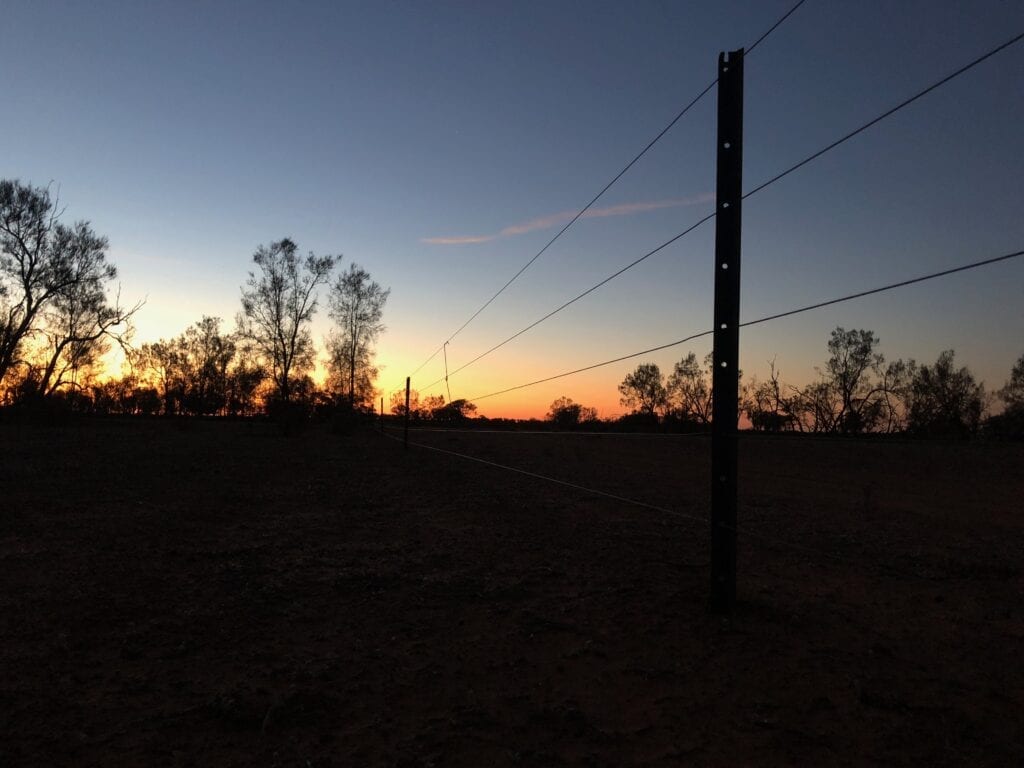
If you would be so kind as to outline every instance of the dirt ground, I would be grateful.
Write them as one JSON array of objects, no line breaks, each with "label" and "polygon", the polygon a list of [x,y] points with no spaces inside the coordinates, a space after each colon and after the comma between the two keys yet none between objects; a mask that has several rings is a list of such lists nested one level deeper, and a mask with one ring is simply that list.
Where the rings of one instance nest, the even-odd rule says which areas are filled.
[{"label": "dirt ground", "polygon": [[705,438],[418,432],[413,441],[510,465],[670,509],[669,515],[363,432],[340,436],[321,426],[286,437],[262,423],[96,421],[46,427],[0,424],[0,766],[244,766],[1011,765],[1024,763],[1024,445],[924,444],[747,437],[741,441],[739,604],[731,619],[708,614],[708,443]]}]

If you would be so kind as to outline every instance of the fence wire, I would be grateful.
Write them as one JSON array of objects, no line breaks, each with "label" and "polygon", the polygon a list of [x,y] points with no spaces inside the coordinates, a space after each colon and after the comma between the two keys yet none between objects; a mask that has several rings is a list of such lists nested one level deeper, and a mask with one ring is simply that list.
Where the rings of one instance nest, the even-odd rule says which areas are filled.
[{"label": "fence wire", "polygon": [[[512,474],[537,480],[658,513],[691,524],[698,523],[704,526],[711,526],[710,512],[705,516],[692,515],[681,511],[605,491],[464,453],[410,440],[407,445],[417,448],[475,463]],[[865,560],[857,560],[818,548],[795,542],[789,539],[719,522],[720,527],[734,533],[738,536],[836,562],[861,570],[866,566]],[[933,580],[933,578],[894,566],[884,561],[874,561],[866,564],[878,573],[910,580]],[[393,441],[404,444],[404,438],[384,431],[383,435]]]}]

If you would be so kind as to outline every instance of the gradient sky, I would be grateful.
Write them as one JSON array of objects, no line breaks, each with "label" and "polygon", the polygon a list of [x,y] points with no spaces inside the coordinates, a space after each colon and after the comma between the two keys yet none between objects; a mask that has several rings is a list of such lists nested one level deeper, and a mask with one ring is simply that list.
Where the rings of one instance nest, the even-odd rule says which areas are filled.
[{"label": "gradient sky", "polygon": [[[138,342],[177,335],[206,313],[232,322],[255,247],[288,236],[305,249],[355,260],[391,290],[379,352],[382,390],[396,388],[714,77],[718,52],[750,45],[793,1],[424,3],[68,2],[6,0],[0,30],[3,114],[0,124],[0,177],[58,186],[68,219],[85,218],[110,239],[125,299],[148,301],[137,317]],[[743,308],[744,320],[1024,247],[1024,44],[1018,44],[748,201],[744,207]],[[745,190],[752,187],[1024,29],[1021,2],[848,2],[809,0],[746,60]],[[576,225],[447,347],[449,366],[457,367],[709,213],[714,191],[714,93],[699,104]],[[835,325],[876,330],[886,355],[932,362],[945,347],[995,390],[1024,350],[1024,259],[745,330],[741,346],[743,371],[763,377],[773,357],[787,382],[806,383],[826,357],[825,342]],[[450,380],[452,396],[466,398],[674,340],[711,327],[712,222]],[[597,407],[602,417],[622,413],[615,385],[640,362],[655,361],[666,371],[690,349],[703,356],[710,340],[478,403],[489,416],[540,416],[560,394]],[[444,374],[440,355],[416,375],[420,390]],[[314,328],[319,341],[329,328],[323,311]]]}]

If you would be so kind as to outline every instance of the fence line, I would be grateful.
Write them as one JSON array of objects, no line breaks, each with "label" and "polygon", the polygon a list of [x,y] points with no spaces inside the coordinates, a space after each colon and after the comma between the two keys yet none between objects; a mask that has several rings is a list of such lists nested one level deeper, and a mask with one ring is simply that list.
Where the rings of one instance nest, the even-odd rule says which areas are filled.
[{"label": "fence line", "polygon": [[[604,491],[456,451],[409,440],[408,445],[465,460],[514,474],[531,478],[622,503],[657,512],[692,523],[711,524],[710,516],[691,515],[677,510],[610,493]],[[747,528],[725,525],[724,527],[740,536],[761,541],[767,544],[787,548],[860,568],[864,568],[864,562],[772,535],[764,534]],[[887,574],[915,580],[930,580],[926,576],[893,566],[885,562],[867,563],[867,565]],[[396,442],[403,442],[402,438],[389,434],[385,431],[382,435]]]},{"label": "fence line", "polygon": [[613,437],[636,438],[653,438],[657,439],[710,437],[710,432],[680,432],[672,433],[600,431],[578,430],[569,431],[551,430],[490,429],[442,427],[410,427],[410,433],[444,433],[467,434],[522,435],[541,435],[578,437]]},{"label": "fence line", "polygon": [[[707,523],[709,518],[699,517],[656,505],[595,489],[526,470],[506,465],[446,449],[415,442],[409,441],[408,445],[456,457],[510,472],[566,487],[575,490],[607,498],[624,503],[692,521]],[[401,442],[401,440],[384,432],[386,437]]]}]

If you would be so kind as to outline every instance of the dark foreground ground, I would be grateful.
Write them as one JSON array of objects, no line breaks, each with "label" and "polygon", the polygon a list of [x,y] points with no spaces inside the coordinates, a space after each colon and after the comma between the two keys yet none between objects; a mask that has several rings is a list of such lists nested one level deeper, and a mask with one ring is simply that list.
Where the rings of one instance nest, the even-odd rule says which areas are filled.
[{"label": "dark foreground ground", "polygon": [[891,444],[748,438],[743,443],[739,605],[731,620],[707,615],[708,552],[707,514],[707,443],[703,438],[418,434],[417,441],[540,472],[676,510],[671,517],[420,448],[411,450],[373,433],[339,436],[317,427],[287,438],[260,424],[95,423],[42,428],[0,424],[0,766],[406,766],[1020,764],[1024,761],[1024,446]]}]

